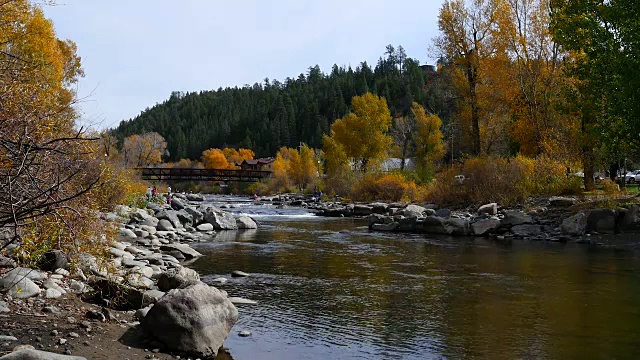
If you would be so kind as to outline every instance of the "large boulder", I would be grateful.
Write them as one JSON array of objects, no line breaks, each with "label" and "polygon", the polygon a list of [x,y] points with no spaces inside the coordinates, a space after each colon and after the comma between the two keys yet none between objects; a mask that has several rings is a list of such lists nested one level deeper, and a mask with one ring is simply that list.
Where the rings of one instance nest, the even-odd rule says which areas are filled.
[{"label": "large boulder", "polygon": [[175,196],[174,196],[171,202],[171,208],[175,210],[181,210],[185,208],[184,200],[181,199]]},{"label": "large boulder", "polygon": [[159,275],[157,284],[158,288],[162,291],[168,291],[174,289],[185,288],[189,286],[194,285],[200,282],[200,277],[196,271],[185,267],[181,267],[179,268],[169,269],[168,271],[164,272]]},{"label": "large boulder", "polygon": [[202,254],[201,254],[189,246],[189,245],[177,243],[171,243],[169,244],[162,244],[160,248],[161,250],[170,252],[171,251],[176,250],[183,254],[188,259],[202,256]]},{"label": "large boulder", "polygon": [[356,216],[367,216],[373,213],[373,208],[374,207],[365,205],[358,204],[353,207],[353,214]]},{"label": "large boulder", "polygon": [[156,214],[156,218],[160,220],[164,219],[170,221],[174,228],[182,228],[182,225],[176,211],[172,210],[163,209]]},{"label": "large boulder", "polygon": [[160,219],[156,227],[157,230],[160,231],[171,231],[175,230],[172,223],[168,220],[164,219]]},{"label": "large boulder", "polygon": [[475,222],[471,224],[471,230],[474,235],[479,236],[484,236],[491,233],[495,232],[499,228],[501,224],[500,220],[492,219],[484,219]]},{"label": "large boulder", "polygon": [[387,212],[387,204],[377,202],[379,203],[373,203],[369,205],[373,208],[372,209],[373,213],[378,214],[386,214]]},{"label": "large boulder", "polygon": [[563,220],[561,226],[561,230],[564,234],[576,236],[580,236],[585,234],[587,226],[587,214],[581,212],[574,215]]},{"label": "large boulder", "polygon": [[620,229],[623,231],[636,231],[640,230],[640,208],[638,205],[634,205],[626,211],[622,217],[620,224]]},{"label": "large boulder", "polygon": [[40,261],[39,266],[42,270],[49,271],[54,271],[58,269],[64,269],[67,265],[68,261],[66,255],[62,251],[58,250],[50,250],[45,252],[42,257]]},{"label": "large boulder", "polygon": [[513,226],[525,224],[532,224],[533,220],[531,216],[524,213],[525,212],[512,210],[508,210],[504,212],[504,217],[502,221],[503,225],[509,225]]},{"label": "large boulder", "polygon": [[436,210],[435,215],[436,216],[446,219],[449,219],[451,216],[451,210],[444,208]]},{"label": "large boulder", "polygon": [[42,351],[33,349],[23,349],[21,350],[15,351],[1,357],[0,359],[5,360],[88,360],[84,357],[76,356],[64,355],[55,353]]},{"label": "large boulder", "polygon": [[195,209],[188,207],[187,206],[184,210],[189,214],[191,215],[193,220],[193,224],[196,225],[201,224],[204,218],[204,217],[203,213]]},{"label": "large boulder", "polygon": [[245,215],[241,215],[236,217],[236,224],[238,229],[257,229],[257,223],[250,217]]},{"label": "large boulder", "polygon": [[236,308],[222,292],[203,283],[199,283],[183,289],[173,290],[160,299],[149,311],[142,321],[142,325],[150,334],[158,339],[170,350],[189,353],[199,356],[214,358],[238,318],[238,312]]},{"label": "large boulder", "polygon": [[181,223],[185,226],[193,226],[195,223],[192,215],[184,209],[180,209],[176,214],[178,217]]},{"label": "large boulder", "polygon": [[565,197],[560,197],[554,196],[556,197],[551,197],[549,200],[549,206],[552,207],[568,207],[577,204],[577,200],[575,198]]},{"label": "large boulder", "polygon": [[456,236],[465,236],[470,234],[470,228],[469,221],[465,219],[455,218],[450,218],[445,220],[444,225],[447,233]]},{"label": "large boulder", "polygon": [[187,200],[196,202],[200,202],[205,200],[204,195],[200,194],[186,194],[186,198]]},{"label": "large boulder", "polygon": [[159,221],[159,219],[155,217],[152,216],[152,217],[146,219],[139,224],[141,225],[153,227],[155,228],[157,225]]},{"label": "large boulder", "polygon": [[39,295],[41,290],[32,280],[41,280],[44,278],[44,274],[32,269],[24,268],[15,268],[4,275],[0,280],[0,292],[7,292],[13,296],[19,298],[27,298]]},{"label": "large boulder", "polygon": [[402,211],[401,214],[406,217],[423,217],[426,210],[424,207],[412,204],[408,204]]},{"label": "large boulder", "polygon": [[369,227],[376,223],[383,223],[384,221],[385,216],[380,214],[375,213],[370,215],[367,217]]},{"label": "large boulder", "polygon": [[483,205],[478,209],[478,214],[482,214],[495,215],[497,214],[497,203],[491,203]]},{"label": "large boulder", "polygon": [[399,231],[411,231],[411,232],[415,231],[418,223],[418,219],[415,217],[403,217],[397,220],[400,226],[398,228]]},{"label": "large boulder", "polygon": [[4,256],[0,254],[0,268],[12,268],[16,266],[16,262],[12,259]]},{"label": "large boulder", "polygon": [[146,210],[142,209],[137,209],[132,211],[129,215],[131,219],[138,223],[140,223],[147,219],[151,218],[152,216]]},{"label": "large boulder", "polygon": [[121,228],[119,231],[119,236],[121,240],[126,241],[137,238],[137,236],[132,230],[125,228]]},{"label": "large boulder", "polygon": [[204,218],[205,222],[211,223],[216,230],[237,230],[238,228],[235,217],[231,214],[223,211],[213,206],[208,206],[204,211]]},{"label": "large boulder", "polygon": [[511,232],[516,236],[522,237],[524,238],[528,237],[537,236],[541,234],[542,232],[542,228],[540,225],[528,224],[523,224],[519,225],[516,225],[511,228]]},{"label": "large boulder", "polygon": [[594,209],[589,212],[587,219],[587,226],[586,231],[591,232],[606,233],[611,234],[615,233],[616,227],[616,211],[612,209]]},{"label": "large boulder", "polygon": [[196,226],[196,230],[202,232],[213,231],[214,229],[213,225],[208,223],[203,223]]},{"label": "large boulder", "polygon": [[439,217],[434,216],[424,217],[423,226],[423,231],[427,233],[438,234],[449,234],[445,226],[445,220]]}]

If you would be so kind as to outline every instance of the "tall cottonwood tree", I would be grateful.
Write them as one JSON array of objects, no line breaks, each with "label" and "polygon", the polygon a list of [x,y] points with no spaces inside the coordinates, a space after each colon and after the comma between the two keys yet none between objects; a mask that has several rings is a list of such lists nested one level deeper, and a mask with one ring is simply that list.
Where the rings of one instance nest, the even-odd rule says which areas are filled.
[{"label": "tall cottonwood tree", "polygon": [[487,75],[488,67],[487,60],[494,56],[500,49],[496,40],[499,30],[500,12],[503,0],[445,0],[440,10],[438,23],[441,34],[434,39],[434,44],[443,59],[456,70],[455,85],[462,99],[463,110],[458,113],[459,118],[465,117],[471,134],[471,152],[476,155],[481,153],[481,123],[484,110],[481,105],[480,92]]},{"label": "tall cottonwood tree", "polygon": [[616,148],[622,143],[640,149],[640,77],[637,70],[640,66],[640,9],[636,0],[597,1],[593,0],[551,0],[551,30],[555,41],[574,54],[573,59],[569,62],[568,73],[577,79],[573,91],[575,102],[572,110],[580,116],[580,126],[584,139],[582,145],[586,189],[593,189],[593,179],[594,149],[600,143],[609,148]]},{"label": "tall cottonwood tree", "polygon": [[569,55],[553,39],[549,30],[550,24],[550,4],[548,0],[506,0],[500,24],[501,29],[498,40],[502,42],[506,51],[497,72],[497,89],[502,95],[509,108],[509,113],[512,119],[510,134],[514,142],[518,144],[518,149],[521,154],[532,157],[543,154],[568,161],[574,160],[577,153],[577,142],[575,117],[564,114],[559,110],[564,96],[563,91],[571,82],[564,72],[563,59]]}]

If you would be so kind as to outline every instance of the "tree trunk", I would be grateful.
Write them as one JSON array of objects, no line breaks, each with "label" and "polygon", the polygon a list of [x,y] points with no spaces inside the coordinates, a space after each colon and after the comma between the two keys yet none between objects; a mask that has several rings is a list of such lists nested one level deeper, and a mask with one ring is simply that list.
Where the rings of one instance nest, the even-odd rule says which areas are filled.
[{"label": "tree trunk", "polygon": [[470,57],[467,63],[467,79],[469,83],[471,113],[472,137],[472,151],[474,155],[479,155],[481,152],[480,131],[479,126],[479,109],[477,93],[478,77],[477,68],[475,62],[475,53],[473,52],[469,55]]},{"label": "tree trunk", "polygon": [[403,145],[402,154],[401,167],[400,171],[404,171],[405,167],[405,162],[408,145],[409,142],[408,137],[404,140]]},{"label": "tree trunk", "polygon": [[594,173],[594,159],[593,148],[588,144],[583,145],[583,160],[582,158],[583,165],[584,181],[585,191],[591,191],[595,190]]}]

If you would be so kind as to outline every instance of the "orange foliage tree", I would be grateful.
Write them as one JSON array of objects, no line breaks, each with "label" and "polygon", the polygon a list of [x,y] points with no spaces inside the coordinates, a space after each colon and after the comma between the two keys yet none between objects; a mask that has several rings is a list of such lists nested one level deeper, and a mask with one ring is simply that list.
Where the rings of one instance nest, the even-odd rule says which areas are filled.
[{"label": "orange foliage tree", "polygon": [[204,151],[201,158],[203,164],[205,168],[228,169],[236,169],[238,164],[242,163],[245,160],[252,160],[255,155],[253,151],[249,149],[239,148],[241,149],[227,148],[222,149],[212,148]]},{"label": "orange foliage tree", "polygon": [[227,169],[230,165],[222,150],[215,148],[211,148],[213,149],[208,149],[203,152],[201,160],[205,168],[212,169]]}]

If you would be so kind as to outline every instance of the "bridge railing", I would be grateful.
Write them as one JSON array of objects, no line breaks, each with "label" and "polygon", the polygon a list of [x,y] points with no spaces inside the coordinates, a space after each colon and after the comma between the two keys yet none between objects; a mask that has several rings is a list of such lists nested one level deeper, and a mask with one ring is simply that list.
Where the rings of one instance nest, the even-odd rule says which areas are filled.
[{"label": "bridge railing", "polygon": [[261,180],[271,175],[271,171],[232,169],[205,169],[183,168],[138,168],[141,172],[142,178],[146,180],[180,180],[187,181],[191,180],[196,181],[240,181],[253,182]]}]

